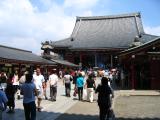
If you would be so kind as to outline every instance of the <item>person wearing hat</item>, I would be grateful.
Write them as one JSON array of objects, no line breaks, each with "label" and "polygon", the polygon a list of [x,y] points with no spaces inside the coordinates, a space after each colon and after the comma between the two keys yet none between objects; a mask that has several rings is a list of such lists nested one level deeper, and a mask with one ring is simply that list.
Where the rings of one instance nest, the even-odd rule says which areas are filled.
[{"label": "person wearing hat", "polygon": [[49,77],[50,93],[51,101],[56,101],[57,92],[57,88],[58,80],[59,80],[57,74],[56,73],[56,69],[52,69],[51,74]]}]

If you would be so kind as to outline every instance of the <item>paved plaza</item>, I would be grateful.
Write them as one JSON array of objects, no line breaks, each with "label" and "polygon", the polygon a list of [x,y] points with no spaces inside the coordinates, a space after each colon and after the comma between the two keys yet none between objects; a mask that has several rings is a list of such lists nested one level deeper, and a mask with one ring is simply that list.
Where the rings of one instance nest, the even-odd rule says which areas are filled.
[{"label": "paved plaza", "polygon": [[[63,83],[62,85],[62,81],[59,81],[58,86],[57,100],[56,102],[52,102],[48,100],[42,100],[42,107],[44,108],[43,112],[37,112],[37,120],[52,120],[56,119],[59,115],[63,114],[68,109],[76,103],[79,101],[75,100],[72,99],[74,99],[73,97],[69,98],[64,96],[64,91],[65,89]],[[17,100],[16,98],[15,113],[13,114],[8,114],[4,112],[3,116],[4,118],[4,120],[25,120],[24,116],[24,112],[22,98],[21,100]],[[49,97],[49,87],[47,91]],[[72,91],[73,93],[73,90]]]},{"label": "paved plaza", "polygon": [[[125,91],[124,93],[119,91],[119,95],[116,99],[114,105],[114,111],[116,115],[116,119],[119,120],[160,120],[160,97],[159,92],[155,91],[139,91],[135,92],[128,91],[128,93]],[[132,94],[129,94],[130,93]]]},{"label": "paved plaza", "polygon": [[[160,92],[158,91],[146,91],[122,90],[115,90],[115,95],[113,107],[116,116],[116,120],[160,120]],[[64,96],[64,87],[62,83],[62,81],[59,82],[57,100],[56,102],[52,102],[48,100],[43,100],[42,105],[45,109],[41,112],[37,112],[37,120],[96,120],[100,119],[98,117],[99,111],[96,100],[97,98],[96,94],[95,96],[95,102],[91,103],[84,101],[78,101],[77,98],[72,97],[68,98]],[[25,120],[24,115],[23,107],[22,103],[22,99],[20,100],[16,100],[16,106],[15,113],[13,114],[8,114],[4,112],[3,115],[4,119],[2,120]],[[72,94],[73,92],[73,86],[72,88]],[[99,82],[99,79],[96,80]]]}]

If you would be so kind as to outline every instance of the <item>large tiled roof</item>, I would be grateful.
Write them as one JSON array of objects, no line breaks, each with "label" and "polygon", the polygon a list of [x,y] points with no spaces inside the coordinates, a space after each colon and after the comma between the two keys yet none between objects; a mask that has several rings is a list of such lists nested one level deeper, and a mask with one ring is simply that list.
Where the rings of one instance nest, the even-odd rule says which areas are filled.
[{"label": "large tiled roof", "polygon": [[0,59],[8,60],[13,61],[19,61],[25,63],[30,63],[45,64],[55,64],[55,63],[42,58],[43,57],[37,56],[39,55],[34,54],[30,51],[28,51],[20,49],[9,47],[1,45],[0,46]]},{"label": "large tiled roof", "polygon": [[52,42],[52,44],[54,48],[67,47],[70,49],[83,49],[83,48],[87,49],[102,48],[107,48],[105,49],[112,48],[128,48],[134,40],[136,36],[142,35],[143,34],[144,39],[140,39],[142,40],[141,42],[143,43],[149,40],[150,40],[151,36],[145,34],[143,28],[141,20],[141,16],[140,13],[133,13],[131,14],[116,15],[110,16],[104,16],[84,17],[77,17],[76,23],[73,31],[70,37],[65,39],[54,42]]}]

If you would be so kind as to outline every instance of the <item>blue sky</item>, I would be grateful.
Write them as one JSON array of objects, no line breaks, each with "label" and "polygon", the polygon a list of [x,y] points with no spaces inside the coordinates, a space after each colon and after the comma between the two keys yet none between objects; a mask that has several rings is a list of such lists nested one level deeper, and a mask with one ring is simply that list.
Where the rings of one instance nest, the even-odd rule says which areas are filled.
[{"label": "blue sky", "polygon": [[20,48],[30,50],[37,54],[41,53],[40,46],[41,48],[41,42],[47,40],[57,40],[62,39],[68,37],[71,33],[73,29],[75,22],[76,16],[89,16],[110,15],[139,12],[141,13],[143,26],[146,33],[157,35],[160,35],[160,1],[158,0],[1,0],[0,3],[0,44]]}]

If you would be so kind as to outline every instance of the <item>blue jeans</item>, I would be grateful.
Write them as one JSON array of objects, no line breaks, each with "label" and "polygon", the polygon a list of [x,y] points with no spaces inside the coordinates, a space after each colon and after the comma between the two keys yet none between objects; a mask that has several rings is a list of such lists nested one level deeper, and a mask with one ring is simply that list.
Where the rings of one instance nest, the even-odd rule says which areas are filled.
[{"label": "blue jeans", "polygon": [[0,120],[2,120],[2,112],[3,112],[0,108]]},{"label": "blue jeans", "polygon": [[34,100],[33,102],[27,103],[23,103],[25,115],[26,120],[36,120],[36,105]]},{"label": "blue jeans", "polygon": [[65,90],[66,96],[70,97],[71,85],[71,83],[65,83]]}]

